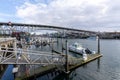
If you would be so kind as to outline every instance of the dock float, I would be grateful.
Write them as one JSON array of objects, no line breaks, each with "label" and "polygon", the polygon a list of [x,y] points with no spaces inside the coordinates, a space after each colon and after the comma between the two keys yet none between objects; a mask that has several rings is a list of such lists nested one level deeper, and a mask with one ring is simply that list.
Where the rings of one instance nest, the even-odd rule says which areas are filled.
[{"label": "dock float", "polygon": [[84,65],[97,59],[103,56],[101,55],[103,54],[97,54],[99,53],[95,54],[90,54],[86,55],[88,56],[88,59],[86,61],[80,60],[77,61],[79,62],[74,65],[70,65],[69,68],[70,72],[71,71],[79,67]]},{"label": "dock float", "polygon": [[[14,80],[25,80],[28,79],[26,80],[35,79],[35,76],[37,78],[38,77],[51,72],[54,72],[55,70],[64,70],[66,69],[64,67],[59,67],[61,68],[61,69],[58,69],[58,65],[52,64],[51,65],[47,65],[43,66],[40,67],[35,69],[35,73],[34,70],[30,70],[30,72],[29,76],[25,76],[27,75],[25,73],[19,77],[15,77],[17,78]],[[71,71],[86,64],[100,58],[101,56],[102,58],[102,54],[95,53],[97,54],[90,54],[86,55],[88,56],[88,58],[85,62],[82,58],[77,58],[70,56],[68,56],[69,64],[69,71]],[[62,69],[62,68],[64,68],[64,69]]]}]

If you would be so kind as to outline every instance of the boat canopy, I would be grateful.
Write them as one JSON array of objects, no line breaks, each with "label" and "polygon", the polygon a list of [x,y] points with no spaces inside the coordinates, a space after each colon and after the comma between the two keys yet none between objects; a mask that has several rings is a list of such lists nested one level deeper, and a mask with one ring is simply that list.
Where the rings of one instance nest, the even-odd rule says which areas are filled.
[{"label": "boat canopy", "polygon": [[76,42],[77,43],[75,43],[71,46],[77,47],[75,48],[79,47],[82,47],[82,45],[81,45]]}]

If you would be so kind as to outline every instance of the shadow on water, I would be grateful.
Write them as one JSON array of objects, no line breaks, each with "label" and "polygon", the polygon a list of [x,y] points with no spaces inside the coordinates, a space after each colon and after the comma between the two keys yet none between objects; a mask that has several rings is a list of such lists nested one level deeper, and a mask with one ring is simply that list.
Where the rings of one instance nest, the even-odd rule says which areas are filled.
[{"label": "shadow on water", "polygon": [[56,75],[55,74],[54,72],[47,74],[36,79],[37,80],[73,80],[73,79],[77,74],[76,75],[75,71],[71,72],[70,74],[60,73]]},{"label": "shadow on water", "polygon": [[97,71],[100,72],[100,59],[101,58],[97,59]]},{"label": "shadow on water", "polygon": [[68,74],[62,73],[53,78],[52,80],[74,80],[74,78],[77,74],[76,75],[76,71],[73,71]]}]

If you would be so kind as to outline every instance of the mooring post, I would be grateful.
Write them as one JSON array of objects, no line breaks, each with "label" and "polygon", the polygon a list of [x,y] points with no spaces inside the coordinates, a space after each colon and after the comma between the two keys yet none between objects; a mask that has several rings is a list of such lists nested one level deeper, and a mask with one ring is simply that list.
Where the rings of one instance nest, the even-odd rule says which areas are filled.
[{"label": "mooring post", "polygon": [[63,48],[63,38],[61,38],[62,48],[62,53],[64,49]]},{"label": "mooring post", "polygon": [[51,48],[52,46],[52,54],[53,52],[53,40],[51,39],[52,44]]},{"label": "mooring post", "polygon": [[58,32],[57,34],[57,45],[58,43]]},{"label": "mooring post", "polygon": [[48,45],[50,45],[50,35],[48,38],[49,40],[47,42]]},{"label": "mooring post", "polygon": [[67,50],[68,45],[67,38],[66,40],[66,54],[65,59],[66,57],[65,61],[66,59],[65,66],[65,73],[68,74],[69,73],[69,69],[68,60],[68,48]]},{"label": "mooring post", "polygon": [[100,41],[99,36],[97,36],[98,44],[98,54],[100,54]]},{"label": "mooring post", "polygon": [[42,43],[43,43],[42,39],[43,39],[41,35],[41,42],[40,40],[41,50],[42,48]]},{"label": "mooring post", "polygon": [[14,38],[13,43],[14,53],[16,56],[17,59],[17,47],[16,38]]}]

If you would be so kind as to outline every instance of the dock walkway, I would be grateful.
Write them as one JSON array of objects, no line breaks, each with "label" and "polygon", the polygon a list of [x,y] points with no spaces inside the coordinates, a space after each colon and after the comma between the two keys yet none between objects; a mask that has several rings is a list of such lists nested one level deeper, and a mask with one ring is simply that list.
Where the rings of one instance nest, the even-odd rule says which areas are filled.
[{"label": "dock walkway", "polygon": [[[43,66],[42,66],[35,69],[36,70],[35,73],[33,69],[31,70],[30,71],[30,72],[29,76],[26,77],[25,75],[27,74],[23,74],[23,76],[16,78],[19,79],[29,79],[27,80],[34,78],[35,76],[38,77],[39,76],[47,73],[50,72],[57,70],[64,72],[65,72],[65,68],[64,65],[51,64]],[[88,58],[85,62],[82,58],[77,58],[70,56],[68,56],[69,70],[70,71],[74,70],[75,69],[88,63],[93,61],[94,60],[98,59],[98,58],[102,57],[102,55],[97,53],[95,54],[88,54],[88,56],[87,54]]]}]

